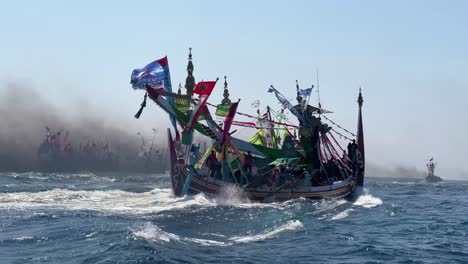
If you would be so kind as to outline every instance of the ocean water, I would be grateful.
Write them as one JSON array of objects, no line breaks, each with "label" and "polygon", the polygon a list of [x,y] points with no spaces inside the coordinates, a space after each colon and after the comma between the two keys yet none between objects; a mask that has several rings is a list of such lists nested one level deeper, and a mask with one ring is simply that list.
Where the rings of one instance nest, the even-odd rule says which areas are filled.
[{"label": "ocean water", "polygon": [[430,183],[377,178],[367,178],[364,193],[353,200],[330,200],[314,201],[302,199],[270,204],[252,203],[241,198],[237,190],[228,190],[222,195],[212,198],[201,195],[179,198],[172,196],[168,175],[88,174],[47,174],[31,173],[0,173],[0,263],[261,263],[468,263],[468,182],[454,182]]}]

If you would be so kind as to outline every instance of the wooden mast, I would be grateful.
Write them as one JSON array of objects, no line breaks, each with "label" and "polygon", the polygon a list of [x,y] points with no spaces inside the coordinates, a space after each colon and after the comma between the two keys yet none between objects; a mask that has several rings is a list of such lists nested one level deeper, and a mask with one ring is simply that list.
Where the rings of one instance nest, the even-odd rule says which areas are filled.
[{"label": "wooden mast", "polygon": [[357,148],[359,152],[358,155],[358,161],[363,161],[362,162],[362,167],[360,162],[359,162],[358,171],[358,175],[356,180],[357,186],[361,186],[362,187],[364,182],[365,162],[365,158],[364,137],[363,128],[362,115],[362,111],[363,99],[360,87],[358,99],[357,101],[359,106],[358,118],[357,137]]}]

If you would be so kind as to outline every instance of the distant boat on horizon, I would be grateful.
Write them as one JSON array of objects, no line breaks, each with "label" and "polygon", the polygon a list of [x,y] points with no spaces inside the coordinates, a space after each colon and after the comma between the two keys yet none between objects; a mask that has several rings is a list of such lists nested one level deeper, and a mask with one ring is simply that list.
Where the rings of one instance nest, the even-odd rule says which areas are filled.
[{"label": "distant boat on horizon", "polygon": [[426,179],[427,182],[439,182],[443,180],[443,179],[438,176],[437,177],[434,173],[436,165],[433,160],[433,158],[430,158],[428,163],[426,165],[428,170],[428,174],[425,179]]}]

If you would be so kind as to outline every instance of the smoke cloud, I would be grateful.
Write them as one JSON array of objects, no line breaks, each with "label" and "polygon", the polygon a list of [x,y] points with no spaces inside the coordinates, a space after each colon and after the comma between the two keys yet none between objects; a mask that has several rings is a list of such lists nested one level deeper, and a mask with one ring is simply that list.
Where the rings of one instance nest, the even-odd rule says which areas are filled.
[{"label": "smoke cloud", "polygon": [[129,160],[134,159],[140,150],[141,142],[135,130],[131,130],[120,122],[114,122],[103,116],[92,106],[83,102],[75,102],[65,108],[58,107],[39,93],[32,86],[17,82],[11,82],[0,88],[0,171],[29,171],[38,169],[38,147],[46,138],[46,126],[50,127],[52,134],[61,131],[62,138],[69,131],[69,140],[75,149],[79,149],[79,145],[94,142],[101,147],[108,143],[109,150],[119,155],[120,159],[120,164],[129,167]]},{"label": "smoke cloud", "polygon": [[401,178],[414,179],[422,179],[426,176],[426,172],[415,167],[410,167],[401,165],[393,167],[392,168],[379,165],[370,162],[366,162],[366,176],[375,177]]}]

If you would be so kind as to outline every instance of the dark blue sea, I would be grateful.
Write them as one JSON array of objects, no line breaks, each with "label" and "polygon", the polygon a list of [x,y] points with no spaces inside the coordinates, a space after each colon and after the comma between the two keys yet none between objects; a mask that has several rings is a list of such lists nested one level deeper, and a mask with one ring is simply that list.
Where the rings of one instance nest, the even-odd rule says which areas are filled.
[{"label": "dark blue sea", "polygon": [[172,196],[168,175],[95,174],[91,173],[67,174],[0,173],[0,263],[251,263],[468,263],[468,183],[451,181],[434,184],[420,181],[376,178],[367,178],[364,193],[354,200],[330,200],[314,201],[302,199],[270,204],[252,203],[242,199],[237,190],[227,190],[225,194],[212,198],[202,195],[180,198]]}]

